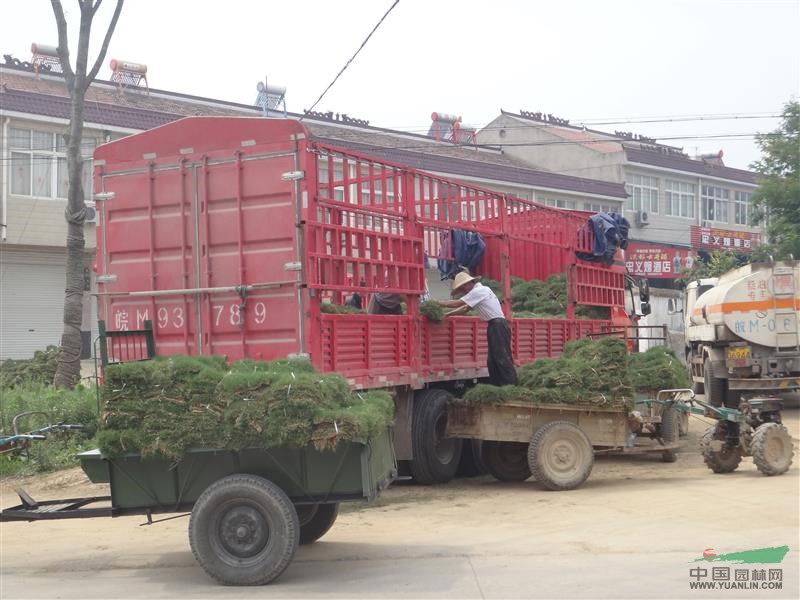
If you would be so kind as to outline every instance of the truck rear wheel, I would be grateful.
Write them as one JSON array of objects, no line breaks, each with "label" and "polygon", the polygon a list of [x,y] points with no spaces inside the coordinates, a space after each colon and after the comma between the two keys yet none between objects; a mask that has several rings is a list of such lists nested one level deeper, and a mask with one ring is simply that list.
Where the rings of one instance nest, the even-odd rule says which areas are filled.
[{"label": "truck rear wheel", "polygon": [[[671,406],[666,406],[663,410],[661,416],[661,420],[659,433],[662,440],[666,445],[674,444],[679,439],[679,415],[677,410]],[[662,462],[671,463],[677,461],[677,455],[675,450],[664,450],[662,453]]]},{"label": "truck rear wheel", "polygon": [[452,396],[446,390],[431,388],[416,394],[414,400],[411,437],[413,458],[410,462],[410,471],[415,482],[426,485],[437,483],[446,483],[453,478],[459,465],[462,449],[462,439],[446,437],[447,413],[447,405]]},{"label": "truck rear wheel", "polygon": [[727,380],[720,378],[714,376],[712,363],[707,357],[703,364],[704,384],[704,389],[705,401],[709,404],[716,407],[723,406],[727,397]]},{"label": "truck rear wheel", "polygon": [[275,484],[261,477],[250,475],[232,475],[219,480],[207,488],[194,505],[189,522],[189,538],[192,551],[199,564],[211,577],[226,585],[260,585],[268,583],[281,575],[293,558],[299,541],[300,528],[296,511],[286,494]]},{"label": "truck rear wheel", "polygon": [[794,450],[791,437],[786,428],[781,424],[772,422],[763,424],[756,428],[751,445],[753,460],[758,470],[768,476],[784,474],[792,463]]},{"label": "truck rear wheel", "polygon": [[533,434],[528,450],[528,463],[531,471],[536,480],[547,488],[554,491],[570,490],[579,487],[590,475],[594,461],[593,449],[587,436],[577,425],[566,421],[553,421],[542,426]]},{"label": "truck rear wheel", "polygon": [[[733,472],[739,466],[742,457],[741,446],[730,447],[726,444],[727,436],[727,428],[719,421],[717,424],[707,429],[704,434],[701,441],[701,450],[705,464],[715,473],[719,474]],[[721,444],[719,449],[714,448]]]},{"label": "truck rear wheel", "polygon": [[512,442],[484,441],[482,447],[482,459],[489,473],[500,481],[524,481],[531,477],[531,472],[527,458],[528,444]]},{"label": "truck rear wheel", "polygon": [[323,504],[313,504],[296,506],[300,529],[299,544],[304,545],[312,543],[324,536],[330,529],[333,525],[338,515],[339,503],[327,503]]}]

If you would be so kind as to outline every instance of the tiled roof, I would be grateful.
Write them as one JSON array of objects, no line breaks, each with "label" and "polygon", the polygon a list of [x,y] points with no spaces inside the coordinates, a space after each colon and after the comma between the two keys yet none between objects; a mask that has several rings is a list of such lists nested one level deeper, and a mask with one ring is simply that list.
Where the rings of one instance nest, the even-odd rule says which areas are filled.
[{"label": "tiled roof", "polygon": [[[577,193],[586,193],[622,199],[627,196],[622,184],[586,179],[530,169],[526,164],[491,148],[470,146],[458,146],[445,142],[437,142],[423,135],[363,126],[344,126],[335,122],[319,121],[307,117],[302,121],[315,139],[387,160],[426,170]],[[255,116],[261,113],[259,108],[251,106],[154,90],[149,95],[137,90],[122,92],[111,82],[97,82],[87,90],[84,118],[87,123],[145,130],[188,116]],[[70,116],[70,102],[63,81],[52,76],[36,78],[29,73],[20,73],[5,65],[0,65],[0,109],[66,119]],[[290,114],[290,118],[301,118],[296,114]]]},{"label": "tiled roof", "polygon": [[549,172],[532,170],[528,168],[495,162],[491,163],[477,157],[470,159],[458,159],[431,153],[415,152],[399,147],[382,147],[340,138],[329,138],[315,133],[315,139],[358,152],[363,152],[387,161],[405,164],[423,170],[525,185],[532,187],[545,188],[624,199],[628,196],[622,184],[567,176]]},{"label": "tiled roof", "polygon": [[641,164],[683,171],[714,177],[751,184],[756,184],[756,174],[749,171],[716,165],[682,156],[668,154],[626,146],[625,150],[628,161]]}]

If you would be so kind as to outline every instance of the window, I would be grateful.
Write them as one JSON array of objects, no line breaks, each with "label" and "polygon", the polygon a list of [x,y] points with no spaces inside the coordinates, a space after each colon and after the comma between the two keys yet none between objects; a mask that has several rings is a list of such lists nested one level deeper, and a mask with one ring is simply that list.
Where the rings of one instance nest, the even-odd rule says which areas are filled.
[{"label": "window", "polygon": [[626,189],[629,195],[628,202],[628,207],[633,210],[639,211],[640,210],[652,213],[658,213],[658,178],[640,175],[630,175],[630,180],[626,185]]},{"label": "window", "polygon": [[[66,163],[66,145],[61,134],[28,129],[10,128],[8,142],[11,153],[11,194],[41,198],[52,198],[67,199],[68,177]],[[87,201],[92,198],[92,170],[91,157],[97,141],[90,137],[83,138],[82,153],[84,158],[83,177],[84,196]]]},{"label": "window", "polygon": [[735,224],[742,225],[749,225],[750,219],[750,201],[751,193],[736,191],[734,198],[735,202],[734,209]]},{"label": "window", "polygon": [[724,223],[729,223],[728,211],[729,193],[727,189],[711,186],[702,186],[701,205],[701,216],[703,220]]},{"label": "window", "polygon": [[667,215],[690,218],[694,218],[695,214],[695,196],[696,186],[689,183],[671,180],[665,180],[665,212]]},{"label": "window", "polygon": [[575,203],[573,200],[569,200],[553,198],[544,198],[543,202],[545,205],[562,209],[575,210]]},{"label": "window", "polygon": [[582,208],[586,211],[598,213],[606,213],[619,212],[619,209],[615,206],[599,203],[585,202]]}]

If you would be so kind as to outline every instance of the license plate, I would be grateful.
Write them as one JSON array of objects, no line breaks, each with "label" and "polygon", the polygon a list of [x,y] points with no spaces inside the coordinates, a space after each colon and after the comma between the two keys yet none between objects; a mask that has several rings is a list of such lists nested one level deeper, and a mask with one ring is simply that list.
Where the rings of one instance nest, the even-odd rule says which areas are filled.
[{"label": "license plate", "polygon": [[727,358],[730,360],[740,360],[750,358],[751,354],[751,350],[749,346],[744,346],[740,347],[732,347],[727,350]]}]

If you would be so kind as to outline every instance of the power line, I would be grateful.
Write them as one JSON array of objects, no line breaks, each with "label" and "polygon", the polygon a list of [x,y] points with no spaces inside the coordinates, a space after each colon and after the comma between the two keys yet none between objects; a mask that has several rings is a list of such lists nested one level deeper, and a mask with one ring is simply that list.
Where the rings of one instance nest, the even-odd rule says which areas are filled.
[{"label": "power line", "polygon": [[[670,117],[642,117],[598,118],[575,120],[570,120],[570,124],[565,127],[571,129],[579,129],[584,126],[638,124],[657,123],[667,123],[738,120],[771,119],[780,118],[781,114],[771,113],[745,113],[739,114],[727,113],[725,114],[693,115],[686,115]],[[467,124],[463,126],[478,131],[499,130],[504,129],[509,130],[526,128],[532,126],[536,126],[544,128],[551,127],[564,127],[566,126],[539,120],[527,119],[530,123],[491,125],[482,126],[477,124]],[[425,132],[429,131],[430,125],[416,125],[390,126],[379,126],[388,129],[395,129],[399,131],[408,133]],[[615,135],[610,132],[603,132],[610,136]],[[525,119],[525,117],[516,117],[520,119]]]},{"label": "power line", "polygon": [[[385,19],[400,1],[398,0],[394,0],[393,3],[362,42],[354,54],[345,64],[339,72],[314,103],[308,111],[311,112],[323,98],[328,91],[336,82],[353,61]],[[300,120],[304,119],[301,115]]]}]

